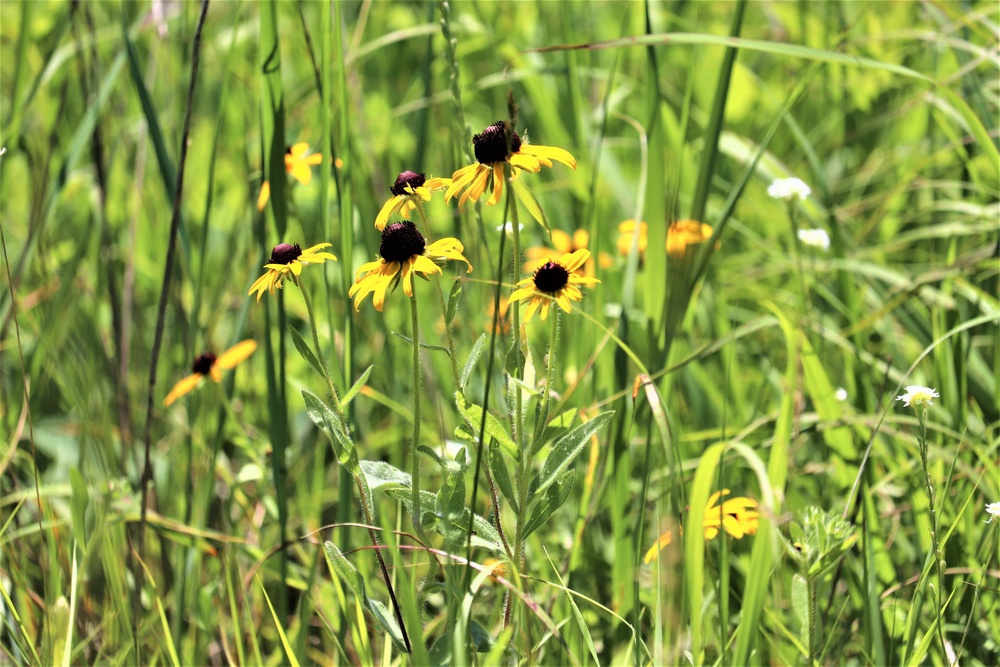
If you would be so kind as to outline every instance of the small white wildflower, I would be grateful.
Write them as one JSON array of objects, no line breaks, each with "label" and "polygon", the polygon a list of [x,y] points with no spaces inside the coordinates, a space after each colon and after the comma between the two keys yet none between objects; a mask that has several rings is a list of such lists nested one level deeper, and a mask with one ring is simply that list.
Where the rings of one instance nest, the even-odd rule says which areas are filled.
[{"label": "small white wildflower", "polygon": [[991,517],[984,523],[992,523],[994,518],[1000,518],[1000,501],[992,503],[986,503],[986,511]]},{"label": "small white wildflower", "polygon": [[811,194],[811,188],[800,179],[794,177],[783,179],[775,179],[768,188],[767,192],[770,197],[787,201],[794,201],[798,199],[804,199]]},{"label": "small white wildflower", "polygon": [[906,393],[897,397],[896,400],[904,402],[904,407],[921,407],[927,405],[933,405],[932,399],[940,396],[937,391],[931,388],[923,386],[914,385],[905,387]]},{"label": "small white wildflower", "polygon": [[[496,230],[500,232],[505,232],[509,234],[513,232],[513,222],[508,222],[504,224],[497,226]],[[519,223],[518,228],[519,231],[523,231],[524,227],[523,223]]]},{"label": "small white wildflower", "polygon": [[837,400],[842,402],[847,400],[848,396],[848,393],[846,389],[842,387],[838,387],[835,392],[835,397]]},{"label": "small white wildflower", "polygon": [[799,240],[805,245],[818,248],[824,251],[828,251],[830,244],[830,238],[827,232],[822,229],[800,229],[797,234]]}]

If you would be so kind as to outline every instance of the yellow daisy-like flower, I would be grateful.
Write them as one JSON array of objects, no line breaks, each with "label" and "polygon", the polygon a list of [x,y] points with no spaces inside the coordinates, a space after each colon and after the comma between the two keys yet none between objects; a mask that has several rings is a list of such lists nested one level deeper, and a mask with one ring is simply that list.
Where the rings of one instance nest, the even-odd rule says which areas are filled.
[{"label": "yellow daisy-like flower", "polygon": [[638,233],[637,251],[640,258],[644,257],[644,254],[648,244],[647,225],[645,221],[637,223],[635,220],[629,219],[618,224],[619,237],[617,243],[617,247],[620,254],[626,257],[629,255],[636,235]]},{"label": "yellow daisy-like flower", "polygon": [[557,261],[550,260],[538,267],[532,276],[520,281],[508,301],[513,302],[528,299],[529,303],[525,315],[525,321],[529,321],[536,311],[540,309],[542,320],[546,319],[550,304],[554,302],[566,312],[572,312],[571,301],[581,301],[583,296],[580,286],[588,286],[601,282],[595,278],[582,275],[581,270],[592,255],[586,248],[565,254]]},{"label": "yellow daisy-like flower", "polygon": [[462,191],[459,207],[469,200],[476,202],[489,186],[493,191],[486,204],[493,205],[499,201],[504,181],[504,164],[509,162],[513,178],[517,178],[521,169],[537,174],[542,166],[551,167],[553,159],[575,169],[577,160],[567,151],[561,148],[527,144],[512,130],[512,142],[508,153],[506,133],[509,122],[497,121],[473,137],[474,151],[477,162],[453,172],[452,182],[445,195],[446,202]]},{"label": "yellow daisy-like flower", "polygon": [[[674,258],[683,258],[689,245],[702,243],[712,237],[713,230],[711,226],[692,220],[681,220],[671,223],[668,229],[666,247],[667,253]],[[620,223],[618,227],[620,234],[617,245],[620,254],[627,257],[637,234],[638,234],[637,248],[640,259],[644,258],[648,243],[647,223],[643,222],[637,223],[630,219]]]},{"label": "yellow daisy-like flower", "polygon": [[356,283],[349,289],[348,296],[353,297],[356,311],[368,295],[372,294],[373,304],[377,311],[382,312],[387,291],[401,279],[406,296],[413,296],[412,277],[414,273],[428,275],[442,272],[440,266],[447,260],[458,260],[467,263],[469,273],[472,269],[471,265],[462,254],[464,246],[457,238],[443,238],[428,245],[423,236],[411,221],[388,224],[383,231],[378,258],[361,266],[356,273]]},{"label": "yellow daisy-like flower", "polygon": [[411,171],[401,172],[390,189],[393,196],[386,202],[378,214],[374,225],[380,232],[384,229],[390,216],[398,212],[402,217],[408,219],[411,212],[416,208],[418,201],[430,202],[433,191],[444,189],[451,185],[452,180],[448,178],[436,178],[426,179],[424,174]]},{"label": "yellow daisy-like flower", "polygon": [[210,352],[205,352],[197,357],[192,366],[192,374],[177,382],[168,394],[164,401],[164,406],[168,407],[179,398],[189,393],[199,385],[203,377],[209,376],[216,382],[220,382],[222,378],[221,371],[230,369],[246,359],[256,350],[258,344],[253,340],[245,340],[238,343],[218,356]]},{"label": "yellow daisy-like flower", "polygon": [[[303,185],[310,183],[312,178],[311,166],[322,164],[322,155],[318,153],[309,153],[309,143],[301,142],[288,147],[284,159],[286,172]],[[270,193],[270,183],[264,180],[257,202],[258,211],[263,211],[269,199]]]},{"label": "yellow daisy-like flower", "polygon": [[675,258],[683,258],[689,245],[699,244],[711,238],[714,229],[709,225],[692,220],[680,220],[672,222],[668,230],[666,248],[668,255]]},{"label": "yellow daisy-like flower", "polygon": [[[713,493],[709,498],[704,511],[703,520],[704,537],[707,541],[713,539],[718,535],[720,526],[732,537],[740,539],[746,535],[754,535],[758,529],[759,514],[756,510],[757,502],[747,497],[738,497],[727,500],[720,506],[715,505],[720,497],[730,493],[729,488]],[[644,556],[644,563],[648,564],[656,558],[661,550],[672,542],[672,531],[664,531]]]},{"label": "yellow daisy-like flower", "polygon": [[[572,235],[562,230],[554,229],[551,233],[551,241],[557,254],[573,253],[578,250],[587,248],[589,244],[589,235],[587,230],[581,229],[575,230]],[[546,262],[552,254],[552,250],[545,247],[535,247],[526,249],[525,254],[527,260],[524,265],[524,270],[529,273],[533,273],[536,269]],[[613,263],[611,256],[606,253],[600,252],[598,262],[602,268],[609,268]],[[592,256],[584,266],[584,275],[592,277],[595,275],[595,263]]]},{"label": "yellow daisy-like flower", "polygon": [[332,245],[328,243],[320,243],[303,251],[298,244],[281,243],[273,248],[269,262],[263,266],[268,270],[254,282],[247,294],[251,295],[256,291],[258,303],[265,290],[273,295],[276,289],[282,289],[282,280],[290,274],[296,277],[300,275],[304,265],[313,264],[321,264],[328,260],[337,260],[336,256],[328,252],[321,252],[322,249]]}]

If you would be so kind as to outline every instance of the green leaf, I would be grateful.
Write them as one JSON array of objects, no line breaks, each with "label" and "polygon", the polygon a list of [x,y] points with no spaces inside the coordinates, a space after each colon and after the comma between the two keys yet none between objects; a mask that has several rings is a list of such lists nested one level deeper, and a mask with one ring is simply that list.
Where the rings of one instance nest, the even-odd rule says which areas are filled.
[{"label": "green leaf", "polygon": [[493,479],[503,495],[511,505],[516,514],[518,511],[518,507],[517,496],[510,478],[506,462],[503,458],[500,449],[495,440],[491,439],[487,448],[488,454],[487,464],[491,473]]},{"label": "green leaf", "polygon": [[462,280],[455,280],[450,291],[445,320],[446,326],[450,326],[455,316],[462,292]]},{"label": "green leaf", "polygon": [[543,492],[556,482],[565,468],[569,466],[583,448],[590,437],[611,421],[615,411],[608,411],[598,415],[557,440],[546,458],[541,470],[536,477],[532,480],[530,494],[539,494]]},{"label": "green leaf", "polygon": [[73,537],[86,553],[87,542],[86,519],[86,512],[89,502],[89,492],[84,478],[76,467],[69,467],[69,476],[71,491],[71,510]]},{"label": "green leaf", "polygon": [[375,365],[370,365],[352,386],[344,396],[341,402],[345,407],[365,385]]},{"label": "green leaf", "polygon": [[515,179],[510,182],[518,201],[522,204],[535,221],[539,223],[546,231],[551,240],[551,230],[544,212],[532,193],[524,184],[522,179]]},{"label": "green leaf", "polygon": [[370,488],[374,490],[380,490],[388,488],[409,489],[411,484],[411,475],[384,461],[361,460],[360,468],[364,475]]},{"label": "green leaf", "polygon": [[474,345],[468,357],[461,375],[461,384],[463,388],[467,385],[475,365],[478,361],[481,355],[487,339],[486,334],[481,334]]},{"label": "green leaf", "polygon": [[[496,440],[500,445],[505,453],[513,460],[518,460],[519,454],[517,446],[505,428],[495,416],[488,412],[486,413],[485,430],[487,436]],[[456,405],[474,435],[478,438],[480,434],[480,425],[483,415],[483,411],[481,407],[468,401],[462,393],[455,392]]]},{"label": "green leaf", "polygon": [[[424,343],[420,343],[420,348],[444,352],[450,355],[450,353],[448,349],[442,346],[432,345]],[[391,333],[405,341],[412,346],[412,339],[404,334],[392,330]]]},{"label": "green leaf", "polygon": [[804,645],[808,646],[809,642],[809,609],[808,586],[805,578],[801,575],[797,573],[793,576],[791,593],[792,609],[795,617],[799,624],[800,631],[799,636],[800,640]]},{"label": "green leaf", "polygon": [[[463,461],[459,462],[448,462],[448,471],[441,488],[438,492],[435,501],[435,510],[442,523],[442,533],[446,540],[447,549],[452,550],[465,543],[466,530],[468,526],[467,515],[465,504],[466,487],[464,477],[466,468]],[[466,521],[461,520],[465,514]]]},{"label": "green leaf", "polygon": [[575,480],[575,470],[569,469],[563,471],[552,485],[541,495],[536,494],[531,504],[530,516],[525,524],[523,533],[525,538],[542,526],[554,512],[562,506],[569,497]]},{"label": "green leaf", "polygon": [[533,443],[532,454],[536,453],[545,444],[554,438],[568,430],[574,421],[578,411],[575,407],[560,414],[549,422],[545,427],[540,437]]},{"label": "green leaf", "polygon": [[371,598],[367,595],[366,586],[363,576],[332,542],[326,541],[324,546],[328,567],[350,586],[358,598],[362,600],[365,606],[383,632],[387,634],[399,650],[405,653],[406,649],[401,630],[395,616],[380,602]]},{"label": "green leaf", "polygon": [[293,343],[301,357],[318,373],[325,378],[326,374],[315,355],[301,335],[289,321],[287,328],[291,335]]},{"label": "green leaf", "polygon": [[333,444],[339,462],[350,472],[355,475],[360,474],[360,467],[355,447],[350,437],[341,430],[339,419],[327,405],[320,398],[305,390],[301,391],[306,404],[306,408],[309,418],[327,434]]}]

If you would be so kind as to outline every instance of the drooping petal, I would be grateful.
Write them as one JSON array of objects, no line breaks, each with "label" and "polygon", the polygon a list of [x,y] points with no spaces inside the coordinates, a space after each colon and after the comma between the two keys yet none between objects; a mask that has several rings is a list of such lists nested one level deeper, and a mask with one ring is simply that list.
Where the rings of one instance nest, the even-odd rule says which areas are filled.
[{"label": "drooping petal", "polygon": [[562,163],[575,170],[577,165],[575,158],[567,151],[557,147],[553,147],[529,144],[522,144],[519,152],[541,158],[551,159]]},{"label": "drooping petal", "polygon": [[375,226],[379,231],[383,231],[391,215],[396,212],[405,201],[405,197],[396,194],[385,203],[376,217]]},{"label": "drooping petal", "polygon": [[510,163],[513,167],[534,173],[541,171],[541,164],[537,158],[523,153],[514,154],[510,159]]},{"label": "drooping petal", "polygon": [[438,273],[442,273],[441,267],[439,266],[426,256],[422,255],[416,255],[410,258],[409,263],[413,271],[414,271],[427,275]]},{"label": "drooping petal", "polygon": [[491,196],[487,202],[488,205],[495,205],[499,200],[502,191],[504,180],[505,180],[503,163],[495,163],[493,167],[493,187]]},{"label": "drooping petal", "polygon": [[478,169],[481,165],[477,162],[455,171],[452,176],[451,182],[445,194],[445,201],[448,201],[469,184],[478,172]]},{"label": "drooping petal", "polygon": [[257,343],[253,340],[245,340],[238,343],[221,354],[217,359],[215,365],[222,369],[231,369],[251,355],[257,348]]},{"label": "drooping petal", "polygon": [[644,557],[644,564],[649,564],[657,557],[662,550],[672,542],[672,531],[667,531],[662,534],[659,537],[646,553]]},{"label": "drooping petal", "polygon": [[185,395],[194,389],[202,379],[203,375],[199,373],[195,373],[184,378],[176,383],[164,400],[164,406],[168,407],[179,398]]}]

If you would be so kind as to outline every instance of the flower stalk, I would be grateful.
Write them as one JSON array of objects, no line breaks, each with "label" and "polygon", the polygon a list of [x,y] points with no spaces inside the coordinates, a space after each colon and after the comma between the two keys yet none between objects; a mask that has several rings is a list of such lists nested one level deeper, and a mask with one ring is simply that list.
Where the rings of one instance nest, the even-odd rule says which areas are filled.
[{"label": "flower stalk", "polygon": [[[444,324],[447,348],[452,371],[453,380],[456,390],[465,392],[461,383],[453,335],[447,313],[447,306],[441,285],[439,276],[435,273],[432,277]],[[431,237],[430,226],[422,202],[416,198],[415,203],[428,241]]]},{"label": "flower stalk", "polygon": [[421,413],[420,386],[420,357],[418,307],[415,293],[409,299],[411,306],[412,360],[413,426],[410,451],[412,515],[412,520],[415,531],[420,540],[426,542],[426,538],[422,526],[422,512],[420,494],[419,446]]}]

